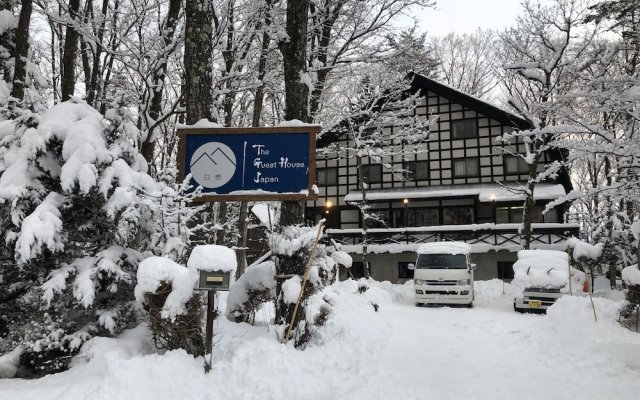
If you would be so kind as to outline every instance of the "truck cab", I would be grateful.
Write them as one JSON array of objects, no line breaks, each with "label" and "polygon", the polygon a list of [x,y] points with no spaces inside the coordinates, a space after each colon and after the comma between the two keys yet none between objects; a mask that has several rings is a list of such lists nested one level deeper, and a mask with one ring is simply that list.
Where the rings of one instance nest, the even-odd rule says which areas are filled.
[{"label": "truck cab", "polygon": [[471,264],[469,256],[471,248],[468,244],[461,242],[438,242],[421,245],[418,249],[417,258],[414,269],[415,305],[419,306],[431,304],[454,304],[472,307],[474,298],[473,273],[476,268],[475,264]]}]

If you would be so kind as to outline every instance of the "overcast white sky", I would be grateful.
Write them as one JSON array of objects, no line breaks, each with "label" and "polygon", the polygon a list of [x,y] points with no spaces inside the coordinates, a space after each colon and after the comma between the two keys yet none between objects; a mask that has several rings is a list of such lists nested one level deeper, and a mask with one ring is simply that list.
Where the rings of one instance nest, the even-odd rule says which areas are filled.
[{"label": "overcast white sky", "polygon": [[500,30],[513,24],[521,9],[520,0],[437,0],[437,9],[425,9],[417,15],[419,30],[423,32],[428,32],[430,36],[441,36],[453,31],[460,33],[473,32],[479,27]]}]

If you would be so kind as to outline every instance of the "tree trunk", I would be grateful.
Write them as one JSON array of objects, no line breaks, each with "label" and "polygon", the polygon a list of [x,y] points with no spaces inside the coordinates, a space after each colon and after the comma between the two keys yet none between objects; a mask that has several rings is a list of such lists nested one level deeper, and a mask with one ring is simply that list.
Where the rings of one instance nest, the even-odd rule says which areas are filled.
[{"label": "tree trunk", "polygon": [[280,42],[279,46],[283,56],[285,89],[285,119],[290,120],[297,119],[301,121],[307,121],[308,111],[309,87],[301,81],[301,74],[307,73],[306,54],[308,20],[309,0],[299,0],[287,2],[287,15],[286,30],[289,40]]},{"label": "tree trunk", "polygon": [[12,91],[11,96],[19,100],[24,100],[24,95],[25,83],[27,75],[27,65],[29,46],[29,33],[30,19],[32,11],[32,0],[21,0],[22,7],[20,13],[18,24],[15,35],[15,46],[16,52]]},{"label": "tree trunk", "polygon": [[184,56],[185,74],[185,84],[186,120],[187,124],[194,124],[202,118],[211,119],[213,104],[212,89],[212,72],[213,34],[212,26],[213,14],[213,6],[210,0],[187,0],[185,10],[186,25],[185,30],[185,52]]},{"label": "tree trunk", "polygon": [[362,159],[358,155],[357,160],[357,168],[359,176],[359,180],[362,188],[362,204],[360,208],[361,213],[362,225],[362,255],[363,273],[365,278],[369,280],[370,274],[370,269],[368,259],[368,229],[367,225],[368,215],[366,208],[366,204],[367,200],[366,195],[367,184],[361,172],[362,163]]},{"label": "tree trunk", "polygon": [[264,91],[265,84],[264,83],[264,79],[266,75],[266,67],[267,55],[270,43],[270,37],[267,31],[268,28],[271,24],[271,0],[266,0],[266,7],[264,24],[267,29],[263,32],[262,43],[258,68],[258,80],[260,84],[256,90],[254,102],[254,106],[252,122],[252,127],[259,127],[261,119],[265,92]]},{"label": "tree trunk", "polygon": [[87,95],[87,103],[96,108],[96,96],[98,91],[99,79],[102,75],[102,70],[100,69],[100,65],[106,22],[106,18],[108,10],[109,0],[103,0],[101,11],[101,20],[97,32],[97,39],[96,48],[91,68],[91,75]]},{"label": "tree trunk", "polygon": [[523,214],[522,229],[520,233],[522,246],[526,250],[530,248],[532,237],[532,223],[535,206],[534,191],[535,189],[538,164],[539,161],[537,157],[532,164],[529,164],[529,177],[526,188],[525,199],[523,210]]},{"label": "tree trunk", "polygon": [[[168,64],[168,55],[166,52],[167,47],[170,46],[174,36],[176,23],[180,12],[181,0],[171,0],[169,4],[169,8],[167,16],[162,29],[163,41],[165,48],[165,54],[163,61],[159,62],[153,73],[153,81],[152,96],[150,101],[149,116],[154,124],[158,119],[162,111],[162,102],[163,92],[166,74],[165,72]],[[148,130],[146,139],[141,143],[141,153],[145,159],[151,165],[155,149],[155,136],[154,131],[157,127],[153,125],[146,127]]]},{"label": "tree trunk", "polygon": [[[308,88],[301,80],[300,73],[306,73],[306,54],[309,4],[309,0],[300,0],[296,1],[287,1],[286,20],[286,31],[289,40],[278,42],[283,57],[285,88],[285,120],[297,119],[306,122],[308,114],[307,110],[309,93]],[[305,267],[305,249],[301,249],[298,253],[288,256],[280,254],[276,255],[276,275],[282,278],[277,279],[276,292],[276,323],[280,324],[296,326],[305,318],[304,306],[296,315],[296,321],[293,321],[293,305],[285,302],[282,292],[282,287],[285,277],[292,275],[303,276]],[[304,203],[297,201],[284,201],[281,206],[280,227],[300,225],[304,222]],[[303,344],[296,340],[295,346]],[[302,298],[308,297],[307,292]]]},{"label": "tree trunk", "polygon": [[70,25],[68,25],[66,31],[63,56],[61,68],[62,72],[61,81],[61,101],[69,100],[74,95],[75,77],[75,64],[77,56],[78,40],[78,32],[74,24],[79,23],[78,14],[80,6],[80,0],[69,0],[69,17],[71,20]]}]

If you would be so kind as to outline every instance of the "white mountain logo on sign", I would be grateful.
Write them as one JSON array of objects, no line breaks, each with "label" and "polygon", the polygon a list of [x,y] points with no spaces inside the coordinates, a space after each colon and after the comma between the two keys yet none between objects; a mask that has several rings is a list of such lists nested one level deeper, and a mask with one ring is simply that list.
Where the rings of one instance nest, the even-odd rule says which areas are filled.
[{"label": "white mountain logo on sign", "polygon": [[211,189],[220,187],[229,182],[235,173],[236,167],[236,158],[234,152],[225,144],[218,142],[210,142],[201,146],[196,150],[191,158],[190,164],[190,168],[193,179],[201,186]]}]

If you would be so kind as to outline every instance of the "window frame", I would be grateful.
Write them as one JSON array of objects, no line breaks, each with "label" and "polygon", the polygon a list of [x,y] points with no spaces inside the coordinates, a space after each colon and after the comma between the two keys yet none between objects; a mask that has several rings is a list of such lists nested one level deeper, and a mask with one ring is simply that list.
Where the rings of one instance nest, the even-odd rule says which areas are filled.
[{"label": "window frame", "polygon": [[[360,179],[368,184],[377,183],[382,183],[383,179],[383,175],[382,166],[381,164],[369,164],[365,165],[361,165],[360,169],[359,174]],[[364,172],[365,168],[369,171],[373,168],[375,168],[378,172],[379,170],[379,179],[375,180],[370,180],[370,176],[371,176],[370,172],[368,173],[366,181]]]},{"label": "window frame", "polygon": [[[468,119],[463,119],[455,120],[451,121],[451,137],[453,140],[462,139],[466,139],[477,138],[479,132],[477,119],[474,118]],[[470,123],[468,122],[473,122],[473,128],[469,130],[464,129],[461,131],[458,129],[456,129],[456,125]]]},{"label": "window frame", "polygon": [[[426,181],[430,179],[430,161],[426,160],[417,160],[415,161],[409,161],[405,162],[404,167],[406,171],[407,175],[405,177],[407,181],[413,181],[411,182],[420,181]],[[424,171],[422,177],[418,177],[418,171]],[[425,168],[420,168],[421,165]]]},{"label": "window frame", "polygon": [[[328,167],[324,168],[320,168],[316,169],[316,182],[318,186],[326,187],[338,185],[338,167]],[[331,176],[335,180],[334,183],[327,182],[326,177]],[[321,177],[321,173],[324,173],[324,177],[325,181],[321,183],[320,175]],[[329,171],[333,171],[333,174],[329,175]]]},{"label": "window frame", "polygon": [[[451,167],[452,167],[451,174],[453,178],[457,178],[480,177],[480,157],[469,157],[467,158],[463,158],[453,159]],[[456,174],[456,164],[459,162],[463,162],[465,166],[465,173],[460,175]],[[468,166],[470,162],[474,162],[475,172],[471,175],[468,170],[469,170]]]},{"label": "window frame", "polygon": [[[506,175],[514,175],[529,174],[529,166],[522,157],[508,154],[503,156],[503,163],[504,171]],[[515,170],[511,170],[508,166],[509,164],[508,160],[515,160],[516,164]]]}]

